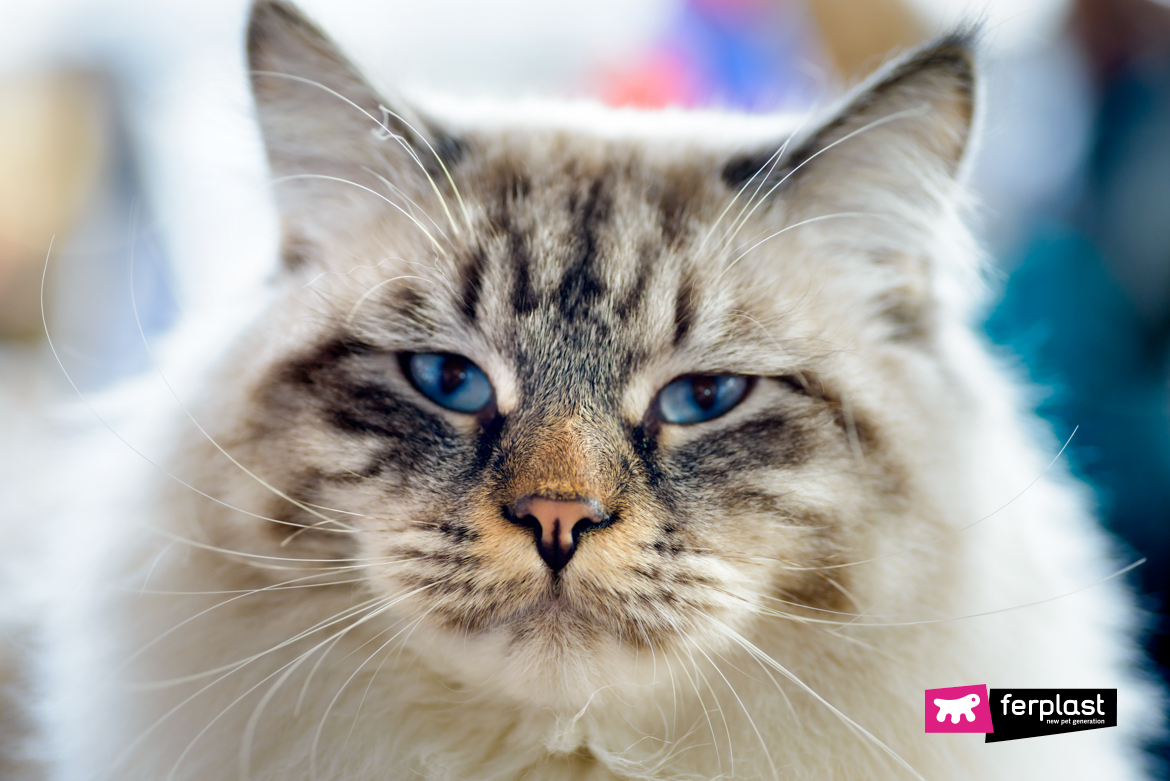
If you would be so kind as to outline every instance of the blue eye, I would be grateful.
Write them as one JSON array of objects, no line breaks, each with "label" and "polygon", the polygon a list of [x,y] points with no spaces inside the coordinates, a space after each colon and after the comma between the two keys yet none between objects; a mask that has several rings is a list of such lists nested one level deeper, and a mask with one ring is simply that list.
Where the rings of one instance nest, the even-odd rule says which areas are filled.
[{"label": "blue eye", "polygon": [[469,414],[482,413],[494,403],[494,393],[489,380],[482,370],[462,356],[447,354],[416,353],[405,356],[404,364],[410,380],[421,393],[442,407],[458,412]]},{"label": "blue eye", "polygon": [[743,400],[750,386],[750,377],[726,374],[722,375],[697,375],[678,378],[663,388],[658,397],[657,403],[659,415],[665,422],[684,425],[708,421],[725,414]]}]

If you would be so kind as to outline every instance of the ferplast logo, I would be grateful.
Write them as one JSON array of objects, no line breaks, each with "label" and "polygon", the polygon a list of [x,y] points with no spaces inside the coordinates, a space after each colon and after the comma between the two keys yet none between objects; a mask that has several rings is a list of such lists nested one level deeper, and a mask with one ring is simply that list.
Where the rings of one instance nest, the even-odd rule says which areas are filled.
[{"label": "ferplast logo", "polygon": [[988,691],[986,685],[972,685],[925,690],[925,732],[930,733],[988,733],[993,731],[994,727],[988,704]]},{"label": "ferplast logo", "polygon": [[1105,728],[1117,726],[1117,689],[992,689],[990,693],[992,716],[995,727],[994,734],[987,735],[986,743]]},{"label": "ferplast logo", "polygon": [[925,732],[930,733],[985,733],[985,742],[997,742],[1117,726],[1117,689],[987,689],[986,684],[925,690]]}]

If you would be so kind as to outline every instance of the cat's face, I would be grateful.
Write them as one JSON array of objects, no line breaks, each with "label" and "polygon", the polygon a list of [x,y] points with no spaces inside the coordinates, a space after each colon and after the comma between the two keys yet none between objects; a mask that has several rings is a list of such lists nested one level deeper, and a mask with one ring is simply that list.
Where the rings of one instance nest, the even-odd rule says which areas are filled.
[{"label": "cat's face", "polygon": [[[934,229],[951,215],[945,196],[970,117],[970,75],[965,54],[953,43],[911,61],[830,123],[769,160],[781,144],[744,148],[710,138],[608,137],[553,128],[447,127],[390,113],[315,30],[282,6],[261,5],[252,23],[250,51],[261,122],[279,184],[287,254],[279,299],[222,376],[238,406],[226,427],[247,463],[275,492],[225,465],[222,495],[280,523],[233,517],[231,539],[307,558],[352,560],[364,583],[435,663],[476,682],[493,678],[522,696],[555,705],[624,678],[651,656],[721,648],[782,613],[814,618],[856,611],[852,593],[891,590],[872,566],[862,579],[843,566],[930,535],[931,463],[952,457],[930,429],[948,424],[958,396],[931,350],[940,317],[930,291]],[[920,587],[909,577],[895,591]]]}]

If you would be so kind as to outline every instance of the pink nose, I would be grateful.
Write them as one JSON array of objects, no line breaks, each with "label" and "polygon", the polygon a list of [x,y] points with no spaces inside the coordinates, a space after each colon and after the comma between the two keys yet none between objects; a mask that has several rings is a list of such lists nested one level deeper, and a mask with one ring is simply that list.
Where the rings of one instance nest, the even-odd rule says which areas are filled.
[{"label": "pink nose", "polygon": [[514,522],[532,529],[535,535],[539,554],[554,573],[559,572],[566,565],[574,553],[578,536],[586,530],[606,525],[608,521],[597,502],[590,500],[559,500],[533,495],[522,498],[511,509],[511,517]]}]

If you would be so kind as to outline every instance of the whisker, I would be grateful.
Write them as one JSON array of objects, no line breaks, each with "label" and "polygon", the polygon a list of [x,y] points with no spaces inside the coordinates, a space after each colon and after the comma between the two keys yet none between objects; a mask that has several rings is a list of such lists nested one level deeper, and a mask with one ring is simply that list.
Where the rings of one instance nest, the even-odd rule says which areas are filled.
[{"label": "whisker", "polygon": [[[144,741],[176,713],[192,701],[229,676],[243,667],[250,660],[247,660],[242,664],[232,667],[229,671],[219,678],[207,684],[174,706],[160,717],[149,727],[142,732],[121,752],[117,755],[111,765],[111,770],[116,767],[124,763],[137,748]],[[232,705],[233,705],[272,677],[279,674],[288,664],[279,668],[250,689],[238,698]],[[257,656],[256,658],[288,645],[301,637],[300,636],[283,642],[272,649]],[[196,740],[210,728],[211,724],[208,724],[195,739]],[[316,646],[305,653],[311,653],[315,648],[320,646]],[[180,758],[180,761],[187,754],[186,750]],[[194,745],[194,741],[187,747],[189,748]],[[220,715],[221,716],[226,712],[226,708]],[[330,625],[326,622],[325,626]],[[379,600],[372,600],[376,602]],[[172,768],[172,775],[174,771]]]},{"label": "whisker", "polygon": [[[200,591],[150,590],[125,589],[141,596],[211,596],[237,594],[252,594],[267,590],[275,591],[317,588],[366,582],[365,578],[294,585],[286,585],[290,583],[295,583],[297,579],[271,586],[254,589],[216,590]],[[300,579],[309,579],[322,576],[315,573]]]},{"label": "whisker", "polygon": [[430,183],[453,229],[458,233],[456,224],[441,192],[415,150],[400,134],[394,132],[384,120],[393,117],[403,124],[420,138],[435,158],[444,172],[463,210],[465,219],[470,230],[471,222],[462,198],[443,160],[431,146],[425,135],[418,132],[410,123],[384,106],[378,105],[383,117],[375,117],[351,99],[323,84],[314,80],[286,73],[270,71],[254,70],[250,74],[285,79],[304,84],[319,89],[351,106],[372,121],[376,126],[377,136],[383,140],[394,139],[420,168]]},{"label": "whisker", "polygon": [[705,615],[718,629],[726,633],[727,637],[737,643],[747,652],[792,682],[815,699],[846,724],[866,738],[870,743],[885,753],[920,781],[927,780],[903,758],[871,732],[843,713],[793,673],[773,659],[733,629],[717,619]]},{"label": "whisker", "polygon": [[376,291],[386,285],[406,279],[411,279],[426,282],[433,281],[417,275],[401,275],[394,277],[382,280],[377,283],[364,292],[351,308],[344,321],[346,325],[350,325],[358,310]]},{"label": "whisker", "polygon": [[1062,447],[1043,470],[1021,490],[1011,498],[991,512],[964,526],[929,541],[923,542],[907,548],[866,559],[834,565],[826,565],[816,569],[836,569],[856,566],[911,552],[917,552],[946,540],[953,536],[967,531],[998,514],[1020,498],[1043,478],[1059,460],[1069,445],[1079,429],[1078,425],[1072,431]]},{"label": "whisker", "polygon": [[1142,558],[1106,576],[1088,584],[1052,597],[994,610],[960,616],[905,622],[894,622],[866,623],[858,622],[849,624],[850,626],[865,627],[891,627],[914,626],[972,619],[1008,612],[1030,608],[1067,598],[1122,576],[1148,562],[1146,558]]},{"label": "whisker", "polygon": [[907,118],[923,116],[929,112],[929,105],[923,104],[922,106],[892,113],[874,120],[830,143],[815,152],[795,166],[776,182],[743,219],[737,229],[725,240],[725,246],[730,245],[739,231],[762,204],[767,201],[774,192],[785,183],[798,171],[813,160],[839,145],[857,136],[891,122]]},{"label": "whisker", "polygon": [[[696,646],[697,650],[704,656],[723,680],[729,690],[735,698],[748,721],[762,748],[773,778],[777,777],[777,769],[772,758],[768,745],[742,700],[730,681],[719,667],[701,647]],[[732,774],[734,777],[734,757],[732,763]]]},{"label": "whisker", "polygon": [[[859,614],[847,622],[803,616],[770,609],[750,602],[743,597],[736,597],[744,600],[756,611],[763,615],[791,620],[799,623],[845,627],[883,628],[916,626],[966,620],[1034,607],[1058,600],[1067,598],[1122,576],[1147,562],[1147,558],[1142,558],[1100,579],[1066,592],[1051,597],[993,610],[958,616],[910,621],[896,621],[864,622],[860,620],[863,616]],[[737,596],[728,592],[721,592],[731,596]],[[819,609],[801,605],[809,609]]]},{"label": "whisker", "polygon": [[[751,204],[766,182],[768,177],[782,158],[790,142],[808,120],[807,116],[802,123],[769,158],[736,192],[705,234],[698,247],[696,254],[701,254],[710,238],[728,213],[746,191],[753,181],[760,177],[756,189],[748,199],[747,205]],[[732,227],[739,221],[738,216]],[[741,209],[740,217],[744,213]]]},{"label": "whisker", "polygon": [[289,181],[302,180],[315,180],[332,181],[352,186],[367,192],[386,202],[406,217],[419,228],[442,256],[448,257],[448,253],[419,220],[404,209],[398,204],[375,190],[359,183],[345,178],[323,174],[301,173],[303,174],[290,174],[274,179],[272,184],[278,184]]},{"label": "whisker", "polygon": [[412,215],[416,209],[427,218],[435,228],[437,232],[441,235],[449,242],[450,238],[442,227],[432,218],[428,212],[424,209],[401,188],[395,185],[384,176],[368,166],[363,166],[363,170],[375,177],[385,185],[392,195],[396,195],[402,198],[411,209]]},{"label": "whisker", "polygon": [[[767,183],[769,177],[783,158],[789,146],[792,142],[813,116],[813,112],[809,111],[805,115],[800,124],[790,133],[781,146],[760,169],[759,168],[737,193],[736,196],[720,216],[715,225],[721,221],[723,216],[730,208],[756,177],[760,177],[755,190],[732,223],[729,227],[732,237],[738,232],[739,228],[756,209],[752,208],[757,204],[760,192]],[[704,245],[714,228],[713,224],[712,229],[704,238]],[[771,194],[771,189],[766,196]]]},{"label": "whisker", "polygon": [[[294,588],[298,586],[288,586],[289,583],[296,583],[318,577],[317,573],[270,586],[239,592],[238,595],[209,607],[191,616],[166,630],[156,637],[125,658],[115,670],[117,672],[123,669],[152,647],[191,622],[217,609],[243,598],[254,595],[276,590],[280,587],[287,588]],[[203,592],[214,594],[221,592]]]},{"label": "whisker", "polygon": [[839,212],[806,219],[780,229],[753,244],[733,258],[721,272],[717,280],[722,278],[726,273],[748,254],[763,244],[793,229],[807,225],[828,220],[849,217],[869,217],[877,219],[887,219],[884,215],[862,212]]},{"label": "whisker", "polygon": [[[431,608],[418,617],[404,628],[391,637],[362,663],[342,684],[326,708],[316,728],[310,750],[310,777],[316,779],[316,761],[321,737],[323,733],[326,721],[347,686],[360,672],[370,660],[406,631],[416,626],[430,614],[435,608]],[[355,723],[357,717],[355,713]],[[351,734],[353,728],[351,724]]]},{"label": "whisker", "polygon": [[146,593],[146,586],[148,585],[150,578],[158,564],[162,559],[171,549],[175,542],[170,542],[155,557],[143,580],[143,584],[139,593],[142,595]]},{"label": "whisker", "polygon": [[307,288],[313,286],[319,280],[326,276],[335,276],[344,277],[349,276],[360,269],[365,270],[374,270],[393,260],[402,262],[402,258],[395,256],[384,258],[375,264],[369,265],[355,265],[346,272],[324,271],[320,273],[302,287]]},{"label": "whisker", "polygon": [[233,505],[207,493],[180,478],[136,448],[109,423],[95,408],[88,398],[80,389],[63,363],[47,323],[47,317],[44,299],[45,287],[52,249],[56,236],[50,238],[40,286],[40,306],[43,328],[47,343],[58,367],[73,390],[92,415],[117,439],[130,451],[177,484],[227,509],[261,520],[281,525],[300,526],[291,522],[258,514]]},{"label": "whisker", "polygon": [[[185,749],[180,753],[167,777],[167,781],[172,780],[179,767],[201,737],[207,733],[228,711],[269,680],[291,667],[289,672],[281,676],[281,680],[286,680],[287,676],[318,650],[330,642],[335,642],[338,635],[344,636],[358,627],[389,609],[389,606],[380,606],[354,623],[322,641],[294,659],[263,678],[240,695],[223,709],[204,726],[192,739]],[[207,686],[213,686],[218,680]]]},{"label": "whisker", "polygon": [[[363,562],[374,563],[394,561],[395,557],[353,557],[320,559],[316,558],[302,558],[284,557],[234,550],[196,541],[161,528],[151,527],[156,533],[190,546],[227,555],[263,561],[278,561],[308,563]],[[324,571],[332,569],[348,569],[353,565],[339,565],[335,567],[328,567],[314,568],[320,571]]]},{"label": "whisker", "polygon": [[[420,139],[428,149],[442,170],[460,206],[465,223],[469,233],[473,232],[472,222],[469,211],[451,174],[442,158],[431,145],[425,134],[421,133],[400,115],[383,106],[379,106],[384,116],[392,117],[404,125]],[[439,193],[437,186],[430,177],[423,165],[423,171],[431,181],[436,193]],[[446,210],[445,200],[444,209]]]},{"label": "whisker", "polygon": [[[703,718],[708,725],[709,733],[712,739],[712,747],[715,753],[717,766],[721,768],[723,764],[721,758],[714,725],[710,717],[710,713],[703,698],[697,682],[691,675],[687,668],[679,650],[675,648],[675,655],[679,662],[683,673],[688,681],[691,685],[695,695],[698,699]],[[695,663],[692,656],[692,664]]]},{"label": "whisker", "polygon": [[[304,505],[261,478],[242,464],[212,437],[189,410],[162,371],[155,357],[142,325],[136,299],[133,271],[135,258],[132,228],[132,244],[128,259],[129,279],[129,289],[133,314],[138,334],[153,367],[162,381],[188,418],[205,438],[210,443],[234,465],[268,491],[305,511],[325,520],[333,521],[326,516]],[[136,220],[136,213],[132,219]]]},{"label": "whisker", "polygon": [[173,678],[130,684],[133,691],[146,692],[159,691],[194,682],[218,675],[222,676],[209,684],[202,691],[252,663],[270,654],[280,650],[321,630],[343,622],[349,618],[385,601],[388,597],[376,596],[349,607],[322,620],[267,649],[243,658],[199,672]]}]

